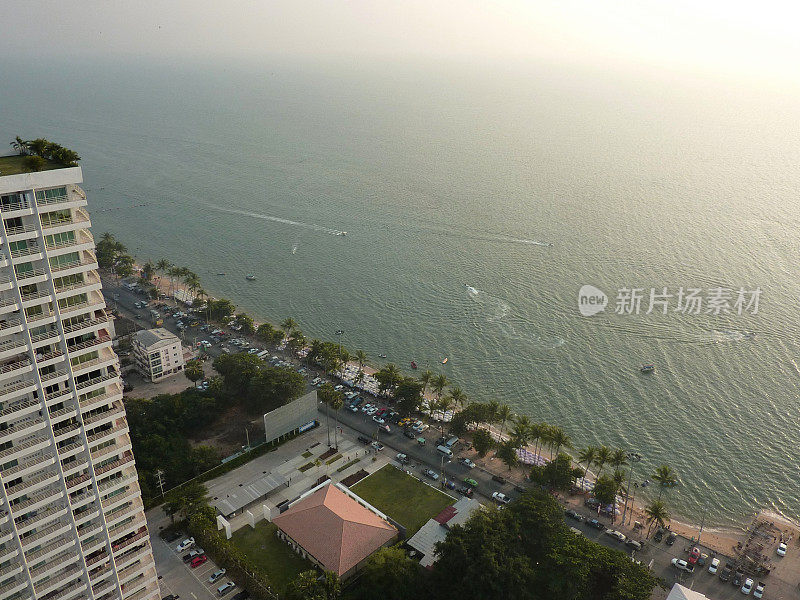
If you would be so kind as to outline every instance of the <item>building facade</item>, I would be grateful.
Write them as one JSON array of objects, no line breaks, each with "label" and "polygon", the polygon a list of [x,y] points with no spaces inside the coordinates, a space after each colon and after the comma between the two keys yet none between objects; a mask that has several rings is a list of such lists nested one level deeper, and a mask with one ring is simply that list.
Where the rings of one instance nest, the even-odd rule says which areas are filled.
[{"label": "building facade", "polygon": [[157,382],[172,375],[183,372],[185,364],[181,342],[179,338],[164,328],[138,331],[133,335],[132,344],[134,358],[139,369],[143,376],[150,381]]},{"label": "building facade", "polygon": [[160,596],[123,403],[118,359],[111,347],[114,334],[113,323],[105,308],[85,194],[78,185],[83,180],[80,167],[0,176],[0,434],[0,600],[34,599],[145,600]]}]

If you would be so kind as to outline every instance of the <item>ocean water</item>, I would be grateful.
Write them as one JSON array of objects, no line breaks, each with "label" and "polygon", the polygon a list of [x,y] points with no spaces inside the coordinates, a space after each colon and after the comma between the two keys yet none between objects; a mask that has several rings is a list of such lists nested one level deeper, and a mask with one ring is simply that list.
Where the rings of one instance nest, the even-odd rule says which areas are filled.
[{"label": "ocean water", "polygon": [[[706,524],[732,526],[761,508],[800,518],[800,484],[797,480],[800,288],[797,275],[800,173],[800,104],[797,91],[654,72],[598,72],[557,66],[233,64],[179,65],[165,63],[1,65],[7,84],[0,89],[0,140],[45,136],[80,151],[95,235],[111,230],[140,259],[166,257],[197,272],[211,295],[229,297],[259,320],[297,319],[308,336],[332,339],[343,328],[345,345],[409,368],[410,361],[445,374],[473,399],[506,402],[517,412],[565,427],[577,446],[604,443],[642,453],[634,480],[640,480],[664,462],[678,470],[681,485],[664,495],[676,518],[696,522],[707,507]],[[760,288],[759,310],[725,315],[646,312],[650,288]],[[592,283],[610,297],[606,312],[587,318],[578,312],[578,289]],[[613,312],[619,288],[643,288],[642,313],[620,315]],[[642,376],[639,365],[654,362],[657,372]]]}]

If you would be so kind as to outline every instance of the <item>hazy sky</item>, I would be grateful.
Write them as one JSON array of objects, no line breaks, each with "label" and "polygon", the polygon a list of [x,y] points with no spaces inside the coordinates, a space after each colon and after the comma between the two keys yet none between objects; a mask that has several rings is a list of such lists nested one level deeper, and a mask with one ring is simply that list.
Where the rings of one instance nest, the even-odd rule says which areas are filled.
[{"label": "hazy sky", "polygon": [[0,5],[0,50],[4,56],[44,57],[99,56],[245,57],[250,58],[285,56],[335,60],[412,59],[523,60],[532,58],[580,63],[615,65],[630,62],[662,68],[713,70],[728,74],[800,80],[800,3],[792,1],[680,0],[555,0],[547,2],[532,0],[223,0],[90,0],[62,1],[1,0]]}]

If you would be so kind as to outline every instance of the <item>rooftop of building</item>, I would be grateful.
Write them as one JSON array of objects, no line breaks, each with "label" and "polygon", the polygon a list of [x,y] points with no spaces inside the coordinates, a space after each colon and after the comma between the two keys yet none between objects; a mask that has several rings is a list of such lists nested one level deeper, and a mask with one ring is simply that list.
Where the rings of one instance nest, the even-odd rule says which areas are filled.
[{"label": "rooftop of building", "polygon": [[[24,162],[28,155],[17,155],[0,156],[0,177],[5,176],[33,172],[25,168]],[[43,171],[66,168],[70,168],[61,163],[50,160],[44,159],[44,165],[41,170]]]},{"label": "rooftop of building", "polygon": [[291,505],[287,511],[272,520],[276,525],[323,565],[325,569],[343,575],[395,537],[398,532],[391,524],[333,485],[326,485]]},{"label": "rooftop of building", "polygon": [[179,338],[164,328],[154,328],[156,329],[141,330],[134,333],[133,337],[136,342],[148,349],[154,349],[174,344],[179,342]]},{"label": "rooftop of building", "polygon": [[454,505],[446,507],[436,516],[431,519],[411,538],[407,541],[408,545],[423,554],[420,564],[424,567],[429,567],[436,561],[434,552],[436,543],[444,541],[449,531],[453,526],[462,524],[470,518],[481,506],[478,501],[467,497],[462,497]]}]

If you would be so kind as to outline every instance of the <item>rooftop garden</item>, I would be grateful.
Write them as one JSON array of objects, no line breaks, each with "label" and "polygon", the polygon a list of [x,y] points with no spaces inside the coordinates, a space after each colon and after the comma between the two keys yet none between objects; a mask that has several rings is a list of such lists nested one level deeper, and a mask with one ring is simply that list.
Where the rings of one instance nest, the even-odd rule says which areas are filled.
[{"label": "rooftop garden", "polygon": [[0,156],[0,176],[13,175],[22,173],[35,172],[76,166],[81,157],[74,151],[42,138],[31,140],[24,140],[18,136],[10,144],[17,154],[9,156]]}]

